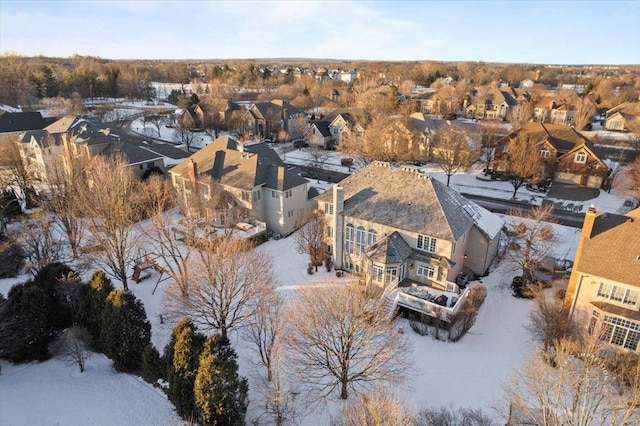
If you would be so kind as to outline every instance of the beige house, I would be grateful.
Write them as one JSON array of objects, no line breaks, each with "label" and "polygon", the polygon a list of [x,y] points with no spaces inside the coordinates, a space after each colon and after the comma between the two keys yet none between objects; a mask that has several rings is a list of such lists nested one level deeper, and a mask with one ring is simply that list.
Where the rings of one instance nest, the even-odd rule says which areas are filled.
[{"label": "beige house", "polygon": [[500,88],[489,88],[487,91],[477,95],[475,101],[466,106],[465,111],[466,118],[485,119],[506,119],[510,111],[520,102],[527,102],[530,98],[529,93],[522,89],[509,87],[504,87]]},{"label": "beige house", "polygon": [[327,244],[336,268],[364,274],[370,282],[382,287],[417,284],[443,290],[456,289],[455,281],[463,275],[485,275],[497,253],[499,236],[504,223],[500,218],[465,198],[456,191],[412,167],[393,168],[389,163],[374,162],[316,198],[319,210],[324,211],[327,222]]},{"label": "beige house", "polygon": [[634,102],[626,102],[608,110],[606,113],[605,130],[640,132],[640,101]]},{"label": "beige house", "polygon": [[545,97],[536,103],[534,110],[534,120],[540,122],[567,125],[572,124],[577,114],[577,108],[574,104],[566,100],[561,100],[551,97]]},{"label": "beige house", "polygon": [[633,210],[625,215],[620,215],[597,212],[592,205],[586,214],[573,268],[565,298],[565,303],[568,308],[571,323],[584,333],[595,337],[617,349],[637,352],[640,340],[640,209]]},{"label": "beige house", "polygon": [[267,230],[280,235],[289,235],[299,227],[311,204],[308,198],[308,181],[288,168],[280,159],[276,153],[263,143],[245,146],[227,137],[220,137],[168,171],[170,172],[173,185],[189,207],[194,208],[201,202],[220,196],[222,202],[215,207],[216,222],[221,226],[225,226],[230,214],[240,221],[258,221],[266,223]]}]

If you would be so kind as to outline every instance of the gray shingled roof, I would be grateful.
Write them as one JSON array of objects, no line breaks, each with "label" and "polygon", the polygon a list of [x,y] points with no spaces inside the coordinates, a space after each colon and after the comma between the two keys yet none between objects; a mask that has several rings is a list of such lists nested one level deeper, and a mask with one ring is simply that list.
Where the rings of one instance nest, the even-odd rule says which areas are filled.
[{"label": "gray shingled roof", "polygon": [[313,125],[317,128],[319,133],[324,137],[328,137],[332,135],[331,134],[329,127],[330,122],[329,122],[325,120],[320,120],[322,121],[316,121]]},{"label": "gray shingled roof", "polygon": [[44,118],[43,118],[40,112],[6,112],[0,115],[0,133],[9,133],[32,130],[36,130],[43,129],[49,122]]},{"label": "gray shingled roof", "polygon": [[129,165],[133,164],[144,163],[160,159],[162,158],[162,156],[144,149],[136,145],[136,144],[119,140],[112,141],[100,154],[109,155],[122,154],[127,160]]},{"label": "gray shingled roof", "polygon": [[[455,241],[475,223],[460,207],[461,202],[454,202],[463,197],[457,192],[432,178],[413,169],[404,168],[392,169],[388,163],[375,162],[341,182],[345,192],[344,215],[357,218],[435,237]],[[331,202],[333,197],[330,190],[318,197],[320,201]]]},{"label": "gray shingled roof", "polygon": [[398,232],[394,232],[366,249],[366,254],[373,262],[388,264],[401,263],[411,256],[413,250],[400,235]]}]

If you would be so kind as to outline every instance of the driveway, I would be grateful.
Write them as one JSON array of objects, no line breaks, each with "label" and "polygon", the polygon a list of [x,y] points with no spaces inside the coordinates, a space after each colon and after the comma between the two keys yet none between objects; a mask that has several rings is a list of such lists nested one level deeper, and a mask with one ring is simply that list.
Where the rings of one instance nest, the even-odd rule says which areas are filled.
[{"label": "driveway", "polygon": [[586,201],[597,198],[600,194],[600,189],[596,188],[591,188],[575,185],[553,182],[547,194],[548,198],[558,199],[572,201]]}]

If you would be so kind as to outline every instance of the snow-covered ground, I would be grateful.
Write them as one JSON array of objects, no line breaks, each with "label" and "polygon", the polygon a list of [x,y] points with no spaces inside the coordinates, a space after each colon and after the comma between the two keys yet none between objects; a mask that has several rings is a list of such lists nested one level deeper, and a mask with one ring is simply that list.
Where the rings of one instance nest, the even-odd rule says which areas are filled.
[{"label": "snow-covered ground", "polygon": [[[427,405],[445,405],[481,408],[493,415],[492,408],[501,396],[500,383],[507,379],[511,369],[519,366],[524,355],[530,350],[532,343],[525,327],[534,302],[513,298],[508,285],[514,273],[510,265],[504,262],[496,264],[490,274],[480,281],[488,288],[488,296],[480,311],[476,324],[462,340],[456,343],[443,342],[414,334],[405,320],[397,319],[397,326],[402,328],[413,344],[413,362],[407,382],[399,391],[408,408],[413,411]],[[136,424],[173,425],[179,423],[169,403],[161,392],[135,376],[114,373],[103,355],[93,355],[84,374],[78,374],[76,367],[67,366],[55,359],[38,364],[12,365],[4,361],[0,384],[0,425],[15,425]],[[297,253],[294,237],[268,241],[256,249],[273,258],[274,285],[286,300],[301,286],[315,285],[334,276],[321,267],[313,276],[307,273],[308,256]],[[160,316],[163,312],[163,295],[167,282],[161,283],[153,295],[157,274],[138,284],[131,284],[131,289],[143,302],[153,329],[152,343],[161,351],[169,340],[172,325],[165,320],[161,325]],[[247,420],[261,415],[261,407],[256,402],[256,358],[240,335],[234,334],[231,339],[239,355],[240,373],[250,379],[251,399]],[[556,249],[556,257],[573,259],[580,230],[555,224],[561,243]],[[324,410],[305,414],[299,420],[301,425],[325,425],[336,415],[341,403],[333,400]],[[21,279],[0,280],[0,292],[6,295],[10,287]]]}]

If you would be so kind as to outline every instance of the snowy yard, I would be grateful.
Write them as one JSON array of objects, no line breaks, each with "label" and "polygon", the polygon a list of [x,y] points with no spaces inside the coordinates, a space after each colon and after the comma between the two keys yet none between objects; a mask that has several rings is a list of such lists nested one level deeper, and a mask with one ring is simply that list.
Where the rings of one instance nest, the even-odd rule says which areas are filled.
[{"label": "snowy yard", "polygon": [[[413,344],[413,365],[405,386],[397,391],[412,412],[424,406],[445,405],[481,408],[491,414],[501,395],[500,383],[508,378],[511,369],[520,365],[524,354],[530,350],[532,343],[525,327],[534,302],[514,298],[509,287],[510,280],[515,274],[506,263],[499,263],[481,281],[488,289],[488,295],[479,313],[476,324],[462,340],[456,343],[442,342],[413,333],[405,319],[395,320]],[[89,360],[87,371],[83,374],[57,360],[13,366],[5,361],[0,379],[0,425],[99,424],[173,425],[179,422],[165,396],[138,377],[113,372],[107,359],[102,355],[95,355]],[[322,280],[335,277],[322,266],[312,276],[307,273],[308,256],[297,253],[293,236],[285,239],[269,241],[256,248],[273,258],[275,286],[286,300],[301,286],[319,285]],[[161,283],[157,291],[152,294],[158,275],[154,274],[139,284],[131,284],[132,291],[143,301],[153,329],[152,343],[161,351],[169,340],[172,324],[159,322],[163,310],[163,291],[168,282]],[[250,379],[250,404],[247,419],[256,418],[261,411],[256,402],[256,359],[240,335],[234,334],[231,340],[239,355],[240,373]],[[558,258],[573,258],[579,236],[579,229],[555,225],[561,241],[555,252]],[[327,425],[340,407],[340,401],[331,401],[322,412],[307,413],[298,421],[306,425]],[[0,292],[4,294],[20,279],[0,280]]]}]

